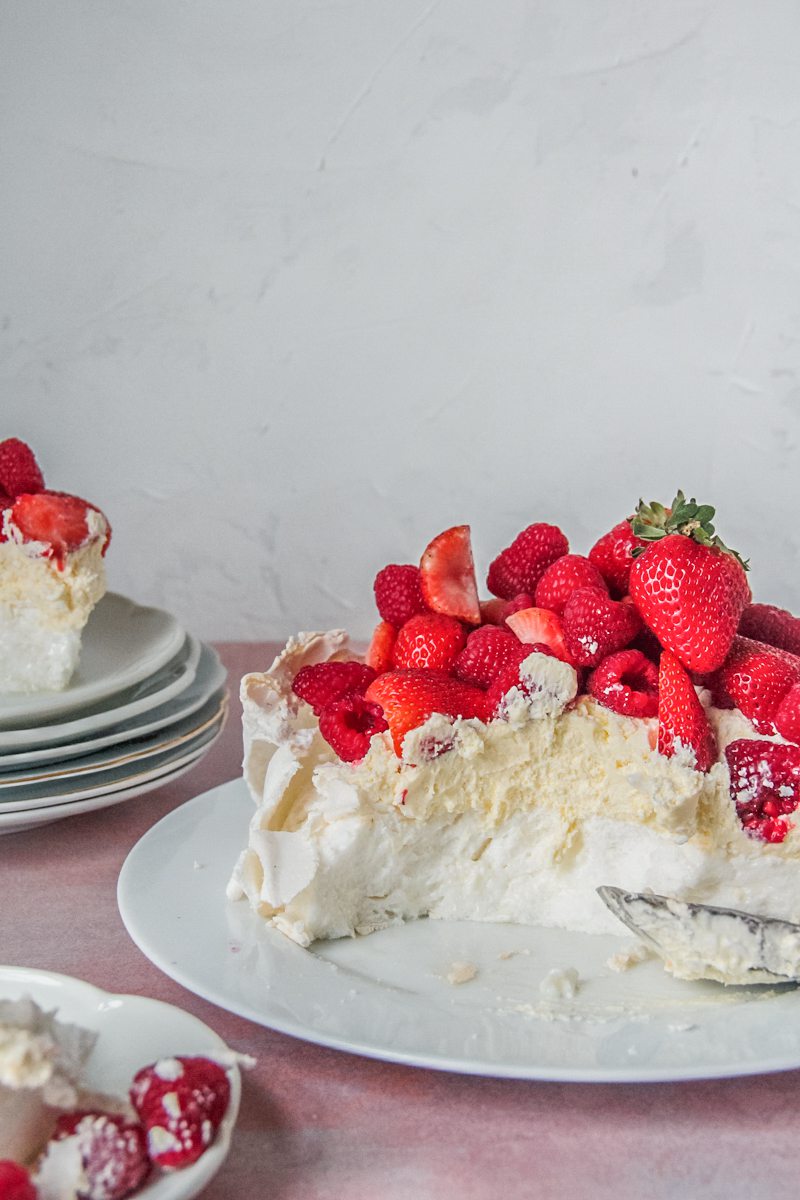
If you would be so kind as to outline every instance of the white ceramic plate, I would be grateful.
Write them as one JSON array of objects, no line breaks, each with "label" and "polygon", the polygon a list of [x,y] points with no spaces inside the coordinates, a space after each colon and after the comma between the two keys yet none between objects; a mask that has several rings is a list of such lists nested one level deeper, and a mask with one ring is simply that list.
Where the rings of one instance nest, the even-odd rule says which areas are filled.
[{"label": "white ceramic plate", "polygon": [[[190,663],[196,650],[198,658],[195,676],[191,683],[174,698],[113,725],[108,729],[87,733],[76,741],[38,747],[26,750],[4,752],[0,747],[0,781],[6,772],[53,762],[60,762],[143,737],[185,719],[203,707],[215,693],[219,692],[225,682],[227,673],[213,648],[190,639],[186,642],[189,658],[185,661]],[[42,734],[49,734],[52,729],[63,729],[67,726],[42,727]],[[181,669],[183,680],[188,676],[185,665]],[[119,713],[118,709],[111,712],[111,717]]]},{"label": "white ceramic plate", "polygon": [[70,760],[65,764],[59,763],[20,768],[16,771],[0,774],[0,807],[8,796],[17,796],[19,788],[77,779],[83,781],[98,775],[104,775],[111,769],[129,767],[133,770],[147,760],[191,741],[216,722],[227,705],[227,694],[218,692],[205,704],[201,710],[122,747],[115,744]]},{"label": "white ceramic plate", "polygon": [[75,779],[67,781],[54,780],[47,784],[27,785],[5,791],[0,806],[0,820],[5,814],[64,804],[126,789],[136,784],[143,784],[168,773],[186,758],[210,747],[223,728],[227,712],[227,705],[223,703],[217,717],[200,733],[188,742],[167,749],[141,763],[135,762],[118,767],[113,767],[93,775],[87,780]]},{"label": "white ceramic plate", "polygon": [[[261,922],[244,902],[226,902],[225,884],[245,840],[253,806],[243,781],[234,781],[197,797],[161,819],[132,849],[119,876],[118,899],[122,919],[135,943],[165,973],[204,998],[263,1025],[323,1045],[411,1065],[502,1077],[597,1082],[637,1082],[741,1075],[800,1067],[800,993],[794,987],[725,989],[717,984],[676,982],[654,961],[617,975],[606,961],[629,942],[621,926],[619,938],[576,934],[533,927],[422,920],[360,938],[318,943],[305,951]],[[540,985],[551,968],[576,967],[583,981],[574,1001],[549,1001],[540,992]],[[446,979],[454,963],[473,963],[478,971],[473,979],[457,986]]]},{"label": "white ceramic plate", "polygon": [[25,748],[38,748],[91,735],[160,706],[180,695],[193,684],[203,655],[215,653],[191,636],[187,635],[178,653],[160,670],[131,689],[127,689],[97,706],[81,711],[81,715],[69,721],[15,729],[0,729],[0,752],[6,750],[15,751]]},{"label": "white ceramic plate", "polygon": [[184,641],[185,633],[174,616],[160,609],[141,606],[116,593],[106,593],[92,613],[83,632],[80,663],[68,687],[61,692],[0,693],[0,724],[5,725],[37,722],[76,711],[133,685],[155,672],[175,655]]},{"label": "white ceramic plate", "polygon": [[[132,1077],[139,1068],[162,1057],[178,1055],[201,1055],[213,1058],[227,1054],[227,1046],[206,1024],[175,1006],[140,996],[108,993],[73,977],[21,967],[0,966],[0,997],[14,999],[27,995],[46,1010],[56,1009],[59,1019],[80,1025],[99,1034],[87,1066],[87,1085],[94,1091],[125,1097]],[[202,1191],[219,1170],[227,1157],[240,1103],[241,1085],[238,1067],[226,1067],[231,1086],[230,1105],[213,1144],[196,1163],[179,1172],[157,1175],[135,1194],[142,1200],[190,1200]]]},{"label": "white ceramic plate", "polygon": [[110,807],[151,792],[172,783],[193,768],[203,758],[215,739],[210,743],[180,759],[177,765],[173,763],[169,771],[125,788],[103,792],[85,799],[64,801],[54,804],[0,813],[0,835],[11,834],[79,815]]}]

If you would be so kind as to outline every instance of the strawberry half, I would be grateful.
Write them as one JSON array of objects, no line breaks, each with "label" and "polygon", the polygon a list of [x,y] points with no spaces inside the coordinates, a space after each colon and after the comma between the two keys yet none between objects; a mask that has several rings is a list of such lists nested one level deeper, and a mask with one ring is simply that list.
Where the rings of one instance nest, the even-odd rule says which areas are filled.
[{"label": "strawberry half", "polygon": [[420,564],[420,581],[422,594],[425,602],[432,611],[460,619],[470,624],[479,625],[482,621],[470,537],[470,526],[463,525],[450,528],[433,539],[424,552]]},{"label": "strawberry half", "polygon": [[17,497],[11,509],[10,519],[17,528],[25,541],[41,542],[49,547],[48,554],[61,561],[66,554],[77,549],[85,543],[89,536],[87,516],[92,507],[78,497],[60,493],[43,491],[33,494],[23,494]]},{"label": "strawberry half", "polygon": [[37,1200],[37,1193],[29,1174],[25,1167],[10,1160],[0,1160],[0,1200]]},{"label": "strawberry half", "polygon": [[550,649],[554,656],[571,665],[575,665],[566,643],[562,623],[559,617],[548,609],[533,607],[511,614],[505,622],[521,642],[527,645],[542,645]]},{"label": "strawberry half", "polygon": [[669,758],[682,750],[688,750],[693,753],[697,770],[707,772],[717,760],[718,754],[715,736],[689,676],[675,655],[665,649],[661,654],[658,682],[658,753]]},{"label": "strawberry half", "polygon": [[689,501],[679,492],[669,513],[655,502],[648,506],[640,504],[632,531],[651,544],[634,559],[630,574],[630,594],[647,626],[655,633],[661,645],[672,652],[688,670],[710,672],[721,666],[728,654],[743,610],[750,597],[743,561],[725,546],[715,534],[711,520],[715,509]]},{"label": "strawberry half", "polygon": [[463,625],[455,618],[436,613],[423,613],[410,618],[398,632],[394,648],[394,665],[401,669],[432,669],[449,671],[465,644],[466,638]]},{"label": "strawberry half", "polygon": [[454,717],[486,719],[486,697],[481,689],[464,683],[442,672],[425,670],[397,670],[380,675],[369,687],[366,694],[366,700],[380,706],[390,729],[396,754],[401,757],[404,738],[409,731],[424,724],[433,713]]},{"label": "strawberry half", "polygon": [[365,663],[374,670],[378,675],[392,668],[393,654],[396,637],[396,629],[392,624],[386,621],[381,621],[376,627],[365,656]]}]

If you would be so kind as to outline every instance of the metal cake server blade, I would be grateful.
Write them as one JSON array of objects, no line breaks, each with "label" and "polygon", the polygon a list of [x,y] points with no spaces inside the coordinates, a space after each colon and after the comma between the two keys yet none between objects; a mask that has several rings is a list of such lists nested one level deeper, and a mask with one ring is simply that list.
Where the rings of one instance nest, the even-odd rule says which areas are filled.
[{"label": "metal cake server blade", "polygon": [[647,892],[636,893],[610,886],[601,886],[595,890],[612,913],[661,957],[667,970],[681,980],[711,979],[726,984],[748,984],[800,982],[800,925],[776,918],[764,917],[734,909],[687,902]]}]

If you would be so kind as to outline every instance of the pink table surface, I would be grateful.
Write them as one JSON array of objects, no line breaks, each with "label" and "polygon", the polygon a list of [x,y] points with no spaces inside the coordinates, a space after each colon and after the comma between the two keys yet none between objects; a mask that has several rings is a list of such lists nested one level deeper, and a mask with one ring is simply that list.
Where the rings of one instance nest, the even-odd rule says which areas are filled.
[{"label": "pink table surface", "polygon": [[230,674],[233,704],[226,732],[202,763],[176,783],[116,807],[0,838],[0,961],[63,972],[112,991],[140,993],[175,1004],[208,1022],[232,1047],[256,1056],[258,1065],[244,1076],[242,1105],[229,1160],[203,1195],[209,1200],[251,1197],[261,1200],[475,1200],[551,1200],[556,1197],[626,1200],[689,1198],[769,1200],[800,1196],[798,1072],[723,1081],[665,1085],[585,1085],[534,1083],[466,1077],[368,1060],[304,1043],[253,1024],[201,1000],[166,977],[129,941],[114,900],[117,876],[127,852],[150,826],[184,801],[239,774],[241,755],[238,679],[246,670],[264,668],[275,646],[231,643],[218,646]]}]

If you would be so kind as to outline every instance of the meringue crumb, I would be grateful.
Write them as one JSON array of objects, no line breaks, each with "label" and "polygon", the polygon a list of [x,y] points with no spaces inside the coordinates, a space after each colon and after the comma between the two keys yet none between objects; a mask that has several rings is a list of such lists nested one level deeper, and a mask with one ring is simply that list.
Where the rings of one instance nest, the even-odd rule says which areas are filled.
[{"label": "meringue crumb", "polygon": [[540,995],[549,1000],[556,1000],[573,999],[580,987],[580,979],[578,971],[572,967],[566,968],[555,968],[549,971],[539,985]]},{"label": "meringue crumb", "polygon": [[193,870],[200,870],[205,868],[206,864],[199,861],[195,859],[193,862]]},{"label": "meringue crumb", "polygon": [[625,947],[608,959],[606,965],[612,970],[619,973],[629,970],[634,966],[652,957],[652,951],[643,943],[636,943],[630,947]]},{"label": "meringue crumb", "polygon": [[453,985],[459,985],[470,981],[476,977],[478,973],[478,968],[474,963],[466,962],[452,962],[445,977],[446,981]]},{"label": "meringue crumb", "polygon": [[692,1031],[698,1028],[697,1024],[689,1023],[674,1023],[667,1026],[669,1033],[679,1033]]},{"label": "meringue crumb", "polygon": [[498,955],[498,960],[508,960],[514,957],[524,955],[529,956],[531,952],[529,948],[522,948],[524,949],[513,950],[509,950],[502,952]]}]

